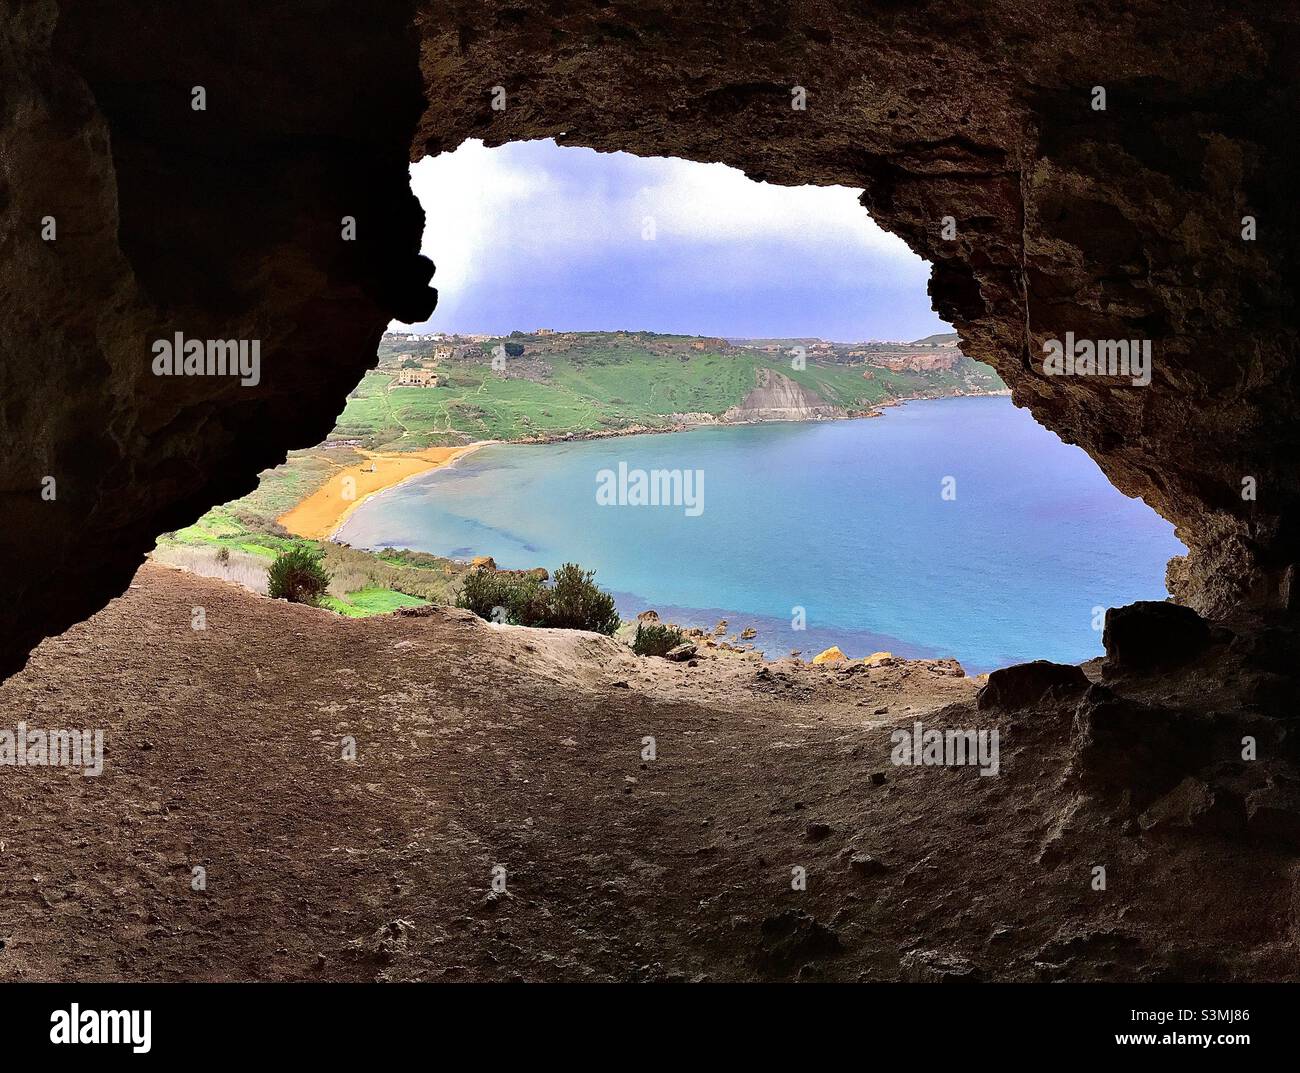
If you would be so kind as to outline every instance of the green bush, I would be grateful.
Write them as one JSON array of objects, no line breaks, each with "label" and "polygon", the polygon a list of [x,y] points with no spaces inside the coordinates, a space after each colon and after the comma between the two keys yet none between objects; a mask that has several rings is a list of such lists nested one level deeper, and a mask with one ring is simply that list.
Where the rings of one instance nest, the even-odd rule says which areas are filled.
[{"label": "green bush", "polygon": [[613,598],[594,585],[594,571],[584,571],[575,564],[565,564],[556,572],[553,584],[547,585],[538,575],[500,572],[478,567],[466,576],[456,602],[457,607],[468,609],[486,620],[525,626],[587,630],[612,635],[618,627],[619,621]]},{"label": "green bush", "polygon": [[638,625],[632,646],[636,655],[651,656],[664,656],[670,651],[685,641],[684,635],[673,627],[660,624],[648,624],[642,623]]},{"label": "green bush", "polygon": [[598,588],[594,582],[594,571],[584,571],[576,564],[566,563],[557,570],[550,590],[548,625],[558,628],[586,630],[612,635],[620,624],[613,597]]},{"label": "green bush", "polygon": [[325,593],[330,581],[330,575],[322,564],[323,552],[304,544],[299,544],[283,551],[277,555],[268,571],[267,579],[268,595],[273,598],[315,606]]},{"label": "green bush", "polygon": [[536,590],[542,587],[539,579],[520,575],[500,573],[485,566],[473,570],[466,576],[456,602],[457,607],[469,609],[485,620],[522,625],[537,625],[533,608],[537,598]]}]

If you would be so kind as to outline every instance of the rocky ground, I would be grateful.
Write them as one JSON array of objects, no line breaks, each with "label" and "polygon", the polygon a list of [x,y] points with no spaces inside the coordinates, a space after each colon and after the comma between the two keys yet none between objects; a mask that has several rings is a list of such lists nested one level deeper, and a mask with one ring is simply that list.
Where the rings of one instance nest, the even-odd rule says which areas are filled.
[{"label": "rocky ground", "polygon": [[[816,667],[703,650],[694,666],[637,656],[599,635],[493,626],[452,609],[353,621],[149,564],[122,599],[37,650],[27,670],[0,687],[0,727],[104,727],[107,765],[99,778],[51,768],[0,767],[0,979],[169,980],[1296,979],[1298,820],[1294,737],[1296,637],[1288,625],[1233,634],[1162,604],[1111,613],[1107,659],[1081,669],[1035,664],[995,674],[983,693],[950,664],[915,662]],[[890,732],[916,723],[999,732],[1000,768],[893,765]],[[505,892],[493,892],[495,866],[504,867]],[[206,630],[193,630],[194,607],[204,608]]]}]

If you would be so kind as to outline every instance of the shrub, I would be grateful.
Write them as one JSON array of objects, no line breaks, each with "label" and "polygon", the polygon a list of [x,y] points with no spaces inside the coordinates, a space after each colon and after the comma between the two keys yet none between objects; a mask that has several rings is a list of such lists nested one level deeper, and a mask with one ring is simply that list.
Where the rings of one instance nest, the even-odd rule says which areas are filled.
[{"label": "shrub", "polygon": [[670,651],[685,641],[684,635],[673,627],[660,624],[648,624],[642,623],[638,625],[632,646],[636,655],[651,656],[664,656]]},{"label": "shrub", "polygon": [[517,576],[499,573],[489,568],[481,567],[473,570],[466,576],[456,600],[456,606],[470,610],[480,617],[490,621],[502,621],[519,624],[518,615],[521,592]]},{"label": "shrub", "polygon": [[617,630],[620,622],[613,597],[594,584],[594,571],[584,571],[576,564],[566,563],[557,570],[550,591],[548,626],[585,630],[611,635]]},{"label": "shrub", "polygon": [[323,553],[304,544],[299,544],[283,551],[277,556],[268,571],[268,593],[270,597],[315,606],[325,593],[330,581],[330,575],[322,564]]},{"label": "shrub", "polygon": [[620,623],[613,598],[594,585],[594,571],[584,571],[575,564],[565,564],[556,572],[553,584],[548,586],[538,574],[500,572],[481,567],[471,571],[464,580],[455,604],[489,621],[503,621],[515,625],[586,630],[612,635]]}]

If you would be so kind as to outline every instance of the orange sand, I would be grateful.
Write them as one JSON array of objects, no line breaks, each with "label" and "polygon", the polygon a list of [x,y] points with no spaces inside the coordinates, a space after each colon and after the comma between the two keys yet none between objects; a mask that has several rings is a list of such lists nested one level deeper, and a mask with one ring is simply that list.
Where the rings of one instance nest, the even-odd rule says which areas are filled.
[{"label": "orange sand", "polygon": [[329,540],[351,513],[370,496],[394,486],[414,476],[447,465],[485,444],[475,443],[459,447],[434,447],[415,452],[387,453],[366,453],[366,462],[340,469],[327,483],[276,520],[294,535],[317,540]]}]

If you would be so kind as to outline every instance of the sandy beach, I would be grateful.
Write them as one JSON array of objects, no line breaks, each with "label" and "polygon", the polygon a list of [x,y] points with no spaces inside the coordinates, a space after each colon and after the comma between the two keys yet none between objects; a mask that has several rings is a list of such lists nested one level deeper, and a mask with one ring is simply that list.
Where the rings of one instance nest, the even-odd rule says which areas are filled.
[{"label": "sandy beach", "polygon": [[459,447],[434,447],[415,452],[366,453],[366,462],[342,468],[324,485],[289,511],[276,520],[293,534],[310,539],[329,540],[351,513],[368,498],[415,476],[450,464],[490,442],[483,441]]}]

